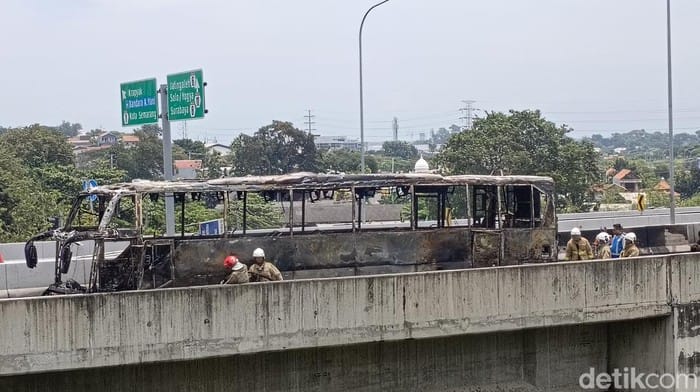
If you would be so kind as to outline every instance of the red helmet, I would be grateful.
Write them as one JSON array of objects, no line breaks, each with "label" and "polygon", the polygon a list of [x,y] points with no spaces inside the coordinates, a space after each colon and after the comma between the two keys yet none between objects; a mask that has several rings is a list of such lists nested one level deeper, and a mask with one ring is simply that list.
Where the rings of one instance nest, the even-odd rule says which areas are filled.
[{"label": "red helmet", "polygon": [[228,255],[224,260],[224,266],[227,268],[233,268],[238,262],[238,260],[236,256],[234,255]]}]

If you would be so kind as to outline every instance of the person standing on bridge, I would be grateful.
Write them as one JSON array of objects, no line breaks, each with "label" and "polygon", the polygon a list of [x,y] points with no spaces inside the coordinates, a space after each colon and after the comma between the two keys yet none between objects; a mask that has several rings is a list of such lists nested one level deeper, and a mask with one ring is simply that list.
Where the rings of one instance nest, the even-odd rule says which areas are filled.
[{"label": "person standing on bridge", "polygon": [[620,256],[621,258],[630,257],[636,257],[640,255],[640,251],[636,245],[636,241],[637,239],[635,233],[631,232],[625,234],[624,239],[624,248],[622,253]]},{"label": "person standing on bridge", "polygon": [[592,248],[589,242],[586,238],[582,237],[580,229],[575,227],[571,231],[571,239],[567,243],[565,257],[565,261],[589,260],[594,258]]},{"label": "person standing on bridge", "polygon": [[624,244],[624,237],[625,233],[624,232],[621,224],[613,224],[613,230],[614,236],[612,237],[610,249],[612,258],[619,258],[623,250]]},{"label": "person standing on bridge", "polygon": [[[696,243],[691,245],[691,249],[690,247],[691,252],[700,252],[700,230],[698,233],[698,239]],[[1,254],[0,256],[1,258]]]},{"label": "person standing on bridge", "polygon": [[597,235],[595,240],[597,251],[597,258],[602,259],[607,259],[611,258],[611,252],[609,244],[610,242],[610,236],[607,232],[603,231]]},{"label": "person standing on bridge", "polygon": [[252,282],[281,281],[283,278],[280,272],[272,263],[265,261],[265,255],[263,249],[258,248],[253,251],[253,258],[255,262],[249,269],[250,281]]},{"label": "person standing on bridge", "polygon": [[238,259],[234,253],[230,253],[224,260],[224,266],[231,269],[231,273],[223,283],[224,284],[232,284],[249,283],[249,277],[248,270],[245,264],[241,263]]}]

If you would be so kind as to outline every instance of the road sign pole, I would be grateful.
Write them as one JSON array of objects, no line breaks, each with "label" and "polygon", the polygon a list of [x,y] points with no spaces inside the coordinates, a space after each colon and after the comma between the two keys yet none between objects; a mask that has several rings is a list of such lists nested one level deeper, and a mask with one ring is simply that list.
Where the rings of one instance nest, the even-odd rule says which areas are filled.
[{"label": "road sign pole", "polygon": [[[172,180],[173,176],[172,145],[170,123],[168,116],[168,101],[167,84],[160,84],[160,92],[162,128],[163,136],[163,156],[164,180]],[[174,236],[175,232],[174,201],[173,194],[165,193],[165,206],[166,236]]]}]

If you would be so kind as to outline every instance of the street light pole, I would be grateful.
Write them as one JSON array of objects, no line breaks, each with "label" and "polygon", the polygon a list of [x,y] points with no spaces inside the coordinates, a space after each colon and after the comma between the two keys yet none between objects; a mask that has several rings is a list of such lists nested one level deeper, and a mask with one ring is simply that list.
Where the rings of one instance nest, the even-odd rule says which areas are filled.
[{"label": "street light pole", "polygon": [[668,123],[670,143],[670,157],[669,174],[670,196],[670,223],[675,225],[675,191],[674,168],[674,149],[673,126],[672,95],[672,74],[671,51],[671,31],[670,0],[667,0],[667,67],[668,79],[667,83],[668,93]]},{"label": "street light pole", "polygon": [[361,148],[361,170],[364,175],[365,169],[365,154],[364,131],[363,103],[363,93],[362,62],[362,31],[365,20],[369,13],[375,8],[389,1],[390,0],[384,0],[369,8],[364,15],[362,19],[359,31],[359,74],[360,96],[360,126]]}]

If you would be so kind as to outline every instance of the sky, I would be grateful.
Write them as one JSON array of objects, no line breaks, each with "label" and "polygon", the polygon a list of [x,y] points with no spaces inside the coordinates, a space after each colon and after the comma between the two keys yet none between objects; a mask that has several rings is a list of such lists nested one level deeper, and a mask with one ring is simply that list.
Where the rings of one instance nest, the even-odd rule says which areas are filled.
[{"label": "sky", "polygon": [[[238,0],[0,0],[0,87],[0,126],[20,126],[36,123],[57,125],[63,120],[81,123],[86,130],[97,128],[130,132],[134,127],[121,127],[120,83],[149,78],[165,83],[166,75],[196,69],[203,69],[208,113],[204,119],[172,123],[173,138],[189,138],[210,142],[228,143],[242,132],[251,133],[274,120],[289,121],[306,130],[305,115],[311,110],[314,134],[356,137],[360,135],[358,33],[361,17],[377,0]],[[390,139],[392,117],[398,117],[400,139],[415,140],[421,133],[453,124],[463,125],[463,100],[473,100],[477,117],[488,111],[540,109],[548,120],[573,127],[573,138],[639,129],[667,132],[666,0],[391,0],[370,12],[363,29],[363,71],[365,138],[369,143]],[[700,0],[672,0],[672,37],[674,126],[677,132],[693,132],[700,128]]]}]

